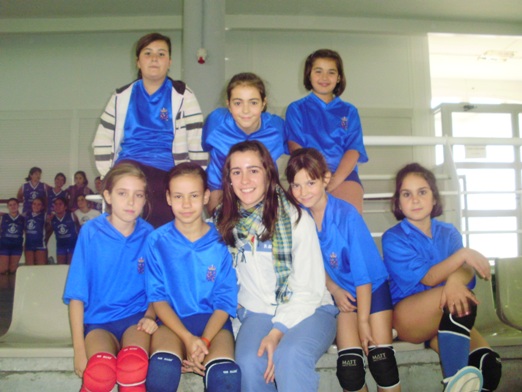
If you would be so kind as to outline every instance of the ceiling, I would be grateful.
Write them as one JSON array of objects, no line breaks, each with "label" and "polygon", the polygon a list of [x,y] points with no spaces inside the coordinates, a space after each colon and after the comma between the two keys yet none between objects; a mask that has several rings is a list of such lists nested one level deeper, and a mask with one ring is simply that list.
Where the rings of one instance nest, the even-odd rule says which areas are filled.
[{"label": "ceiling", "polygon": [[[225,0],[227,15],[271,15],[382,18],[481,23],[500,26],[508,24],[522,29],[522,0],[516,0],[361,0]],[[471,35],[438,34],[430,36],[430,47],[432,70],[432,77],[445,78],[468,78],[522,81],[522,34],[518,36],[487,37]],[[181,15],[183,11],[183,0],[0,0],[0,24],[2,19],[100,17],[115,16],[130,17],[134,16]],[[505,61],[492,59],[478,60],[487,51],[503,52],[512,58]]]},{"label": "ceiling", "polygon": [[[226,0],[226,13],[232,15],[298,15],[321,16],[356,17],[407,18],[441,20],[466,20],[494,22],[522,23],[522,2],[518,0],[430,0],[281,0]],[[118,16],[163,15],[178,15],[182,13],[183,0],[99,0],[0,0],[0,18],[34,18],[63,17]]]}]

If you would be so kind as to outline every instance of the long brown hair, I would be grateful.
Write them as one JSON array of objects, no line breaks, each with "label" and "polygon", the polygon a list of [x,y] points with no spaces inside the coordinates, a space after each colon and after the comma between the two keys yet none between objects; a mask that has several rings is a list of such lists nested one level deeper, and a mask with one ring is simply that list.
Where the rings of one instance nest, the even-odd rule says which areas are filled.
[{"label": "long brown hair", "polygon": [[277,168],[265,146],[260,142],[256,140],[251,140],[238,143],[231,147],[225,161],[222,179],[223,199],[221,208],[218,211],[216,218],[216,227],[221,234],[226,244],[230,246],[235,246],[233,230],[240,219],[239,206],[239,200],[234,191],[231,184],[230,172],[231,158],[234,153],[251,151],[257,153],[264,168],[266,177],[267,189],[264,200],[264,204],[262,222],[266,229],[260,238],[261,242],[272,238],[275,232],[275,227],[278,214],[279,202],[278,204],[277,188],[279,187],[289,201],[297,209],[300,219],[301,213],[300,208],[292,195],[284,191],[280,183]]}]

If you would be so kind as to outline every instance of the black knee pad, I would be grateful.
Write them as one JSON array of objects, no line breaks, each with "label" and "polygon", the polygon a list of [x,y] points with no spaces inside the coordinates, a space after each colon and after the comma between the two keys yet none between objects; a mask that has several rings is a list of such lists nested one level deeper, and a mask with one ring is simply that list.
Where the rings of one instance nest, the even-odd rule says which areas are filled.
[{"label": "black knee pad", "polygon": [[477,313],[477,305],[470,305],[470,314],[462,317],[458,317],[457,315],[453,315],[445,308],[441,321],[439,325],[439,331],[449,331],[465,335],[469,337],[470,335],[470,331],[474,325]]},{"label": "black knee pad", "polygon": [[489,348],[484,347],[475,350],[469,354],[469,365],[477,368],[483,373],[483,390],[490,391],[494,391],[498,386],[501,378],[502,368],[501,360],[499,354],[493,351]]},{"label": "black knee pad", "polygon": [[218,358],[212,360],[206,364],[206,368],[205,377],[203,378],[205,390],[207,392],[241,392],[241,370],[235,361],[227,358]]},{"label": "black knee pad", "polygon": [[337,362],[337,370],[336,374],[342,388],[348,391],[359,391],[365,384],[365,371],[363,355],[363,350],[360,348],[350,348],[339,351]]},{"label": "black knee pad", "polygon": [[369,349],[368,362],[368,366],[373,377],[377,385],[382,388],[390,388],[400,383],[397,364],[395,356],[395,352],[392,346],[382,346],[380,347],[372,347]]}]

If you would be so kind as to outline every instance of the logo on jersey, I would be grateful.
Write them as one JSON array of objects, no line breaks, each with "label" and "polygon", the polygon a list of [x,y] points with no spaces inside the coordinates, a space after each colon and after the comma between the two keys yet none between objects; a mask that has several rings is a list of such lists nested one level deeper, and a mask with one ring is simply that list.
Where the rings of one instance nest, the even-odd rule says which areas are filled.
[{"label": "logo on jersey", "polygon": [[139,274],[143,274],[145,271],[145,261],[141,256],[138,260],[137,270]]},{"label": "logo on jersey", "polygon": [[342,129],[347,130],[348,124],[348,118],[345,116],[341,118],[341,128],[344,128]]},{"label": "logo on jersey", "polygon": [[39,196],[39,192],[35,190],[34,190],[30,192],[30,194],[29,198],[31,202],[35,200],[34,199],[38,197]]},{"label": "logo on jersey", "polygon": [[16,223],[10,223],[8,226],[7,232],[10,234],[17,234],[18,232],[18,227]]},{"label": "logo on jersey", "polygon": [[336,253],[332,252],[330,255],[330,258],[329,263],[332,268],[335,269],[338,267],[338,259]]},{"label": "logo on jersey", "polygon": [[162,108],[160,112],[160,119],[164,121],[168,121],[169,120],[169,116],[168,111],[166,108]]},{"label": "logo on jersey", "polygon": [[206,275],[206,280],[210,282],[214,282],[216,278],[216,267],[213,265],[212,265],[208,267]]},{"label": "logo on jersey", "polygon": [[57,230],[58,234],[62,236],[67,234],[68,233],[68,229],[67,225],[62,223],[58,225]]},{"label": "logo on jersey", "polygon": [[35,230],[37,226],[36,221],[34,219],[30,219],[27,224],[27,230]]}]

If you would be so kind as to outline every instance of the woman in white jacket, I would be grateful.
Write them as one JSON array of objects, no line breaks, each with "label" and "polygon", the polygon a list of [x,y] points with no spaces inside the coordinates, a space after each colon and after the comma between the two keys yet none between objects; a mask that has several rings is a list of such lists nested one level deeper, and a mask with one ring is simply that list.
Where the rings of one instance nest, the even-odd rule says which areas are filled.
[{"label": "woman in white jacket", "polygon": [[319,376],[314,370],[317,361],[332,342],[335,336],[337,311],[325,286],[325,275],[320,248],[313,220],[308,213],[301,211],[294,199],[283,190],[279,183],[277,169],[266,147],[260,141],[246,141],[234,145],[227,156],[223,172],[223,203],[216,211],[215,218],[217,227],[232,253],[239,283],[238,316],[242,324],[238,333],[236,347],[236,360],[242,370],[242,391],[317,391],[319,384]]}]

